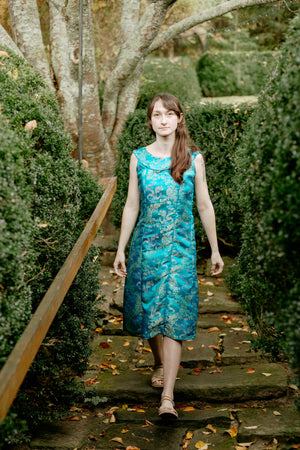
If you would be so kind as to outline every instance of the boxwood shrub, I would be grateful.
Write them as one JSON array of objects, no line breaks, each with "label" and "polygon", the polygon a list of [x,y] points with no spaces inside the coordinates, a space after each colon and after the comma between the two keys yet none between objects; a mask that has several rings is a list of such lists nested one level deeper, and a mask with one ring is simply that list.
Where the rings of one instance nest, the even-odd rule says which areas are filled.
[{"label": "boxwood shrub", "polygon": [[183,105],[189,105],[200,102],[201,96],[201,91],[197,77],[196,70],[190,58],[186,57],[162,58],[164,57],[148,57],[146,61],[139,94],[139,98],[137,108],[142,109],[147,108],[150,101],[157,92],[169,92],[177,97]]},{"label": "boxwood shrub", "polygon": [[[212,104],[214,105],[204,105],[187,108],[186,121],[192,140],[201,150],[205,158],[208,183],[211,197],[216,211],[218,234],[227,249],[237,248],[240,243],[241,231],[241,214],[237,203],[232,201],[231,190],[232,178],[234,174],[234,166],[233,157],[238,143],[246,123],[253,111],[253,105],[241,105],[237,107],[230,105]],[[113,202],[113,219],[116,226],[120,227],[123,208],[126,200],[129,174],[128,170],[130,157],[133,150],[153,142],[153,137],[147,128],[146,111],[138,110],[128,119],[118,142],[119,158],[117,167],[118,185]],[[198,255],[204,255],[203,249],[208,249],[206,236],[195,208],[195,225]]]},{"label": "boxwood shrub", "polygon": [[265,84],[274,64],[276,58],[277,52],[267,51],[262,52],[256,51],[245,52],[243,51],[217,51],[215,52],[208,52],[203,55],[198,62],[197,71],[200,86],[205,97],[239,96],[254,95],[258,95]]},{"label": "boxwood shrub", "polygon": [[[32,67],[7,49],[0,48],[8,52],[8,56],[1,56],[0,79],[1,134],[1,190],[3,218],[0,223],[2,233],[0,242],[1,258],[1,301],[0,306],[1,364],[5,361],[16,341],[74,245],[101,196],[102,191],[96,180],[71,157],[72,145],[69,135],[65,132],[56,99]],[[88,253],[23,383],[20,391],[11,409],[11,414],[18,414],[19,420],[25,418],[31,427],[39,421],[55,417],[77,397],[74,378],[85,370],[90,352],[89,341],[91,329],[94,325],[94,304],[99,291],[97,255],[98,251],[92,247]],[[2,430],[6,430],[5,425],[1,428],[0,441],[13,443],[13,429],[11,436],[2,436]],[[9,415],[6,423],[17,423]]]},{"label": "boxwood shrub", "polygon": [[254,113],[237,153],[236,165],[238,169],[234,181],[235,188],[233,193],[243,211],[244,218],[242,246],[238,259],[238,263],[231,275],[230,281],[232,290],[241,298],[258,332],[260,346],[267,352],[277,356],[283,351],[288,356],[299,383],[300,351],[300,302],[300,272],[299,259],[300,237],[300,208],[299,185],[300,155],[299,149],[300,133],[300,15],[291,24],[290,33],[282,48],[282,54],[278,61],[277,70],[260,97],[259,105]]}]

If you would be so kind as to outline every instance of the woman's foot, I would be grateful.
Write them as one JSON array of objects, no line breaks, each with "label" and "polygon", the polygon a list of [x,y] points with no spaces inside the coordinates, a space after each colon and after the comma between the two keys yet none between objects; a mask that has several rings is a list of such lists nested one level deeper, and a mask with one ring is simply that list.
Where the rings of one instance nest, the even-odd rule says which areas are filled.
[{"label": "woman's foot", "polygon": [[151,378],[151,385],[156,388],[163,388],[164,377],[163,374],[163,365],[161,364],[159,365],[155,365],[153,374]]},{"label": "woman's foot", "polygon": [[161,401],[161,405],[159,409],[159,416],[164,420],[173,420],[178,418],[178,414],[174,407],[174,402],[172,398],[170,396],[166,395],[162,395]]}]

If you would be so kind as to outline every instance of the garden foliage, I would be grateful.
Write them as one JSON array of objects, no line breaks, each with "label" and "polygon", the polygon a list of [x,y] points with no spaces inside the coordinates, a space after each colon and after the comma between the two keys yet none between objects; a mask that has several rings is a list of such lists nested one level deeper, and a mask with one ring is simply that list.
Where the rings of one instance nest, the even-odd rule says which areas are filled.
[{"label": "garden foliage", "polygon": [[[204,105],[187,108],[185,115],[188,128],[192,139],[202,152],[206,162],[206,171],[211,198],[216,212],[217,220],[218,234],[222,241],[236,246],[240,244],[241,224],[241,216],[237,204],[232,201],[231,192],[232,179],[234,172],[233,156],[246,123],[253,111],[253,105],[241,105],[237,107],[230,105],[213,104],[215,105]],[[133,150],[151,143],[154,139],[147,127],[146,111],[138,110],[128,119],[119,140],[118,146],[119,152],[119,159],[117,167],[118,185],[113,201],[114,221],[116,226],[120,227],[122,211],[126,198],[128,186],[128,170],[130,157]],[[195,224],[198,256],[207,246],[207,240],[197,212],[195,211]]]},{"label": "garden foliage", "polygon": [[243,211],[244,219],[244,227],[241,250],[238,259],[238,264],[233,271],[230,278],[231,288],[241,299],[258,332],[260,347],[276,356],[283,351],[289,358],[299,382],[300,352],[300,273],[299,266],[300,230],[300,207],[299,184],[300,156],[299,148],[300,132],[300,15],[291,22],[290,33],[284,45],[273,76],[259,99],[259,105],[253,115],[238,151],[236,161],[237,172],[234,180],[235,190],[235,197]]},{"label": "garden foliage", "polygon": [[200,86],[205,97],[239,96],[252,95],[258,95],[264,86],[270,74],[278,52],[266,51],[262,52],[256,51],[247,52],[241,51],[223,51],[217,52],[207,52],[200,58],[197,68],[197,72]]},{"label": "garden foliage", "polygon": [[[101,189],[91,175],[70,157],[72,146],[69,135],[65,131],[56,100],[40,76],[22,59],[5,49],[9,56],[2,55],[0,69],[0,92],[1,122],[0,130],[1,150],[0,170],[1,174],[0,197],[1,227],[0,250],[1,269],[0,274],[1,297],[0,310],[0,363],[4,363],[23,330],[75,243],[101,196]],[[13,411],[33,425],[39,420],[51,418],[61,405],[68,406],[68,389],[74,388],[74,377],[83,373],[90,351],[89,344],[90,330],[94,325],[93,306],[98,293],[98,267],[95,261],[96,250],[91,248],[60,309],[12,407]]]},{"label": "garden foliage", "polygon": [[177,96],[182,105],[189,105],[200,102],[201,96],[201,92],[195,68],[189,57],[184,57],[164,58],[160,57],[150,57],[146,59],[141,86],[139,92],[138,109],[143,109],[147,108],[150,101],[158,92],[168,92]]}]

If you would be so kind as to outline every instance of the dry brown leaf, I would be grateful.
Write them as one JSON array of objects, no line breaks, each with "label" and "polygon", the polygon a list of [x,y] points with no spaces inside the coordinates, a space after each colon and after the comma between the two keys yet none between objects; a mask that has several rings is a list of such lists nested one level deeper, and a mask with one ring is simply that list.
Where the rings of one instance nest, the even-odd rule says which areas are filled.
[{"label": "dry brown leaf", "polygon": [[273,414],[276,416],[281,416],[281,413],[277,411],[273,411]]},{"label": "dry brown leaf", "polygon": [[210,327],[212,328],[208,328],[207,330],[208,334],[210,332],[220,332],[221,330],[217,327]]},{"label": "dry brown leaf", "polygon": [[195,408],[191,406],[187,406],[182,410],[188,412],[196,410],[195,409]]},{"label": "dry brown leaf", "polygon": [[73,416],[68,419],[68,420],[73,421],[80,421],[80,418],[77,416]]},{"label": "dry brown leaf", "polygon": [[245,372],[248,374],[255,373],[255,369],[254,368],[250,368]]},{"label": "dry brown leaf", "polygon": [[186,350],[190,351],[194,349],[194,347],[192,346],[190,346],[186,348],[188,349]]},{"label": "dry brown leaf", "polygon": [[143,347],[142,350],[148,352],[152,353],[152,352],[151,348],[145,347]]},{"label": "dry brown leaf", "polygon": [[91,434],[89,436],[88,434],[88,439],[91,440],[97,441],[99,439],[97,437]]},{"label": "dry brown leaf", "polygon": [[116,442],[117,442],[124,446],[125,446],[125,445],[121,437],[115,437],[110,440]]},{"label": "dry brown leaf", "polygon": [[216,429],[210,424],[208,424],[205,428],[209,430],[214,433],[216,433]]},{"label": "dry brown leaf", "polygon": [[[127,446],[125,450],[139,450],[141,449],[135,446]],[[150,441],[148,439],[144,438],[145,440]]]},{"label": "dry brown leaf", "polygon": [[186,433],[185,439],[189,440],[192,439],[193,435],[193,432],[190,432],[190,431]]},{"label": "dry brown leaf", "polygon": [[26,132],[27,131],[34,130],[37,126],[37,122],[36,120],[32,120],[26,123],[24,128]]},{"label": "dry brown leaf", "polygon": [[198,449],[203,450],[207,450],[208,448],[208,444],[207,444],[202,441],[198,441],[195,445],[195,448]]},{"label": "dry brown leaf", "polygon": [[122,345],[125,347],[130,345],[130,342],[128,340]]},{"label": "dry brown leaf", "polygon": [[224,434],[227,433],[233,438],[233,437],[237,436],[238,432],[237,428],[233,425],[232,427],[224,432]]}]

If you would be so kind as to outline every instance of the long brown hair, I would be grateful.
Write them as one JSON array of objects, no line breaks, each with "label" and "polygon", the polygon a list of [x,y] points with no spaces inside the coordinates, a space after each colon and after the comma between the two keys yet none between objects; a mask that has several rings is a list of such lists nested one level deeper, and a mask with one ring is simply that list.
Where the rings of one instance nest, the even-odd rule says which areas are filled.
[{"label": "long brown hair", "polygon": [[[181,184],[183,180],[183,174],[191,166],[191,156],[189,150],[189,137],[182,108],[178,100],[174,95],[167,93],[159,93],[153,97],[149,105],[147,113],[149,127],[153,134],[156,135],[151,125],[151,119],[153,110],[156,102],[161,100],[165,108],[170,111],[174,111],[178,118],[182,118],[178,125],[175,134],[175,141],[171,153],[171,175],[177,183]],[[191,151],[195,151],[193,147]]]}]

